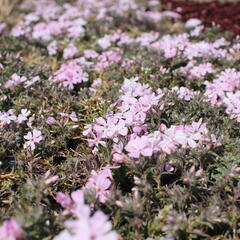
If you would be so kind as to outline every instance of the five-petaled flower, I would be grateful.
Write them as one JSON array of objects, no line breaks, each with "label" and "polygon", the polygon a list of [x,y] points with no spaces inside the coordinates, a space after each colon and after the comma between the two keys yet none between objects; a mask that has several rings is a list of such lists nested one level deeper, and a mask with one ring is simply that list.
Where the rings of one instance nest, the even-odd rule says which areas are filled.
[{"label": "five-petaled flower", "polygon": [[24,148],[31,149],[29,150],[34,151],[35,147],[35,143],[38,143],[43,139],[41,131],[40,131],[36,129],[35,128],[32,132],[28,132],[26,136],[25,134],[24,138],[29,141],[25,141]]}]

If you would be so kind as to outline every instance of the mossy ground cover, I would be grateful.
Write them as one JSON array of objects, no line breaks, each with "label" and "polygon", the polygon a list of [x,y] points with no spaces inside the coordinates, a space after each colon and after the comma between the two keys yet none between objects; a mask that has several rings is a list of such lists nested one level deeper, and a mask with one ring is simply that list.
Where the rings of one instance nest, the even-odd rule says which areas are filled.
[{"label": "mossy ground cover", "polygon": [[[195,20],[187,24],[182,21],[178,13],[165,10],[169,7],[156,1],[133,0],[129,1],[12,1],[2,0],[0,14],[0,222],[0,240],[24,239],[37,240],[81,239],[85,240],[120,239],[133,240],[156,239],[238,239],[240,235],[240,187],[239,183],[240,163],[240,107],[239,103],[240,73],[240,40],[231,32],[224,32],[215,26],[205,26]],[[15,219],[18,231],[8,230],[4,222],[10,219]],[[103,231],[94,228],[98,222]],[[87,215],[82,209],[89,210]]]}]

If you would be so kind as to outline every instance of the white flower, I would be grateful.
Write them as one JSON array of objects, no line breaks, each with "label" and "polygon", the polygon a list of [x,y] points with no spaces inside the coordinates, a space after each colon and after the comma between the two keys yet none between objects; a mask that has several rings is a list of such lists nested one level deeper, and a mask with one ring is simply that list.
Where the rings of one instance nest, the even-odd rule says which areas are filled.
[{"label": "white flower", "polygon": [[20,124],[28,119],[27,117],[29,116],[31,112],[30,111],[26,109],[22,109],[20,114],[18,115],[17,122]]},{"label": "white flower", "polygon": [[24,87],[26,88],[32,85],[36,82],[40,80],[40,77],[38,76],[33,77],[31,80],[29,80],[24,83]]},{"label": "white flower", "polygon": [[35,143],[39,143],[42,139],[42,136],[41,131],[40,131],[36,129],[34,129],[33,132],[28,132],[27,135],[24,136],[25,139],[28,140],[24,145],[24,148],[30,148],[33,152],[35,148]]},{"label": "white flower", "polygon": [[98,44],[102,49],[106,49],[111,46],[111,42],[110,41],[107,37],[105,37],[98,39],[97,44],[98,42]]},{"label": "white flower", "polygon": [[56,55],[57,51],[57,43],[55,40],[53,41],[49,44],[48,45],[47,47],[48,53],[50,56]]},{"label": "white flower", "polygon": [[185,23],[185,27],[188,28],[194,28],[199,25],[201,24],[201,20],[196,18],[192,18],[190,19]]}]

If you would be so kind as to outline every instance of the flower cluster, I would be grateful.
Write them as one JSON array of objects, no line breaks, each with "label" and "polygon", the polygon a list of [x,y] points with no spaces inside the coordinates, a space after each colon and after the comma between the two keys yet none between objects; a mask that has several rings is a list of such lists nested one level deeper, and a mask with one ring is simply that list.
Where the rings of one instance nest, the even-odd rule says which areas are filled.
[{"label": "flower cluster", "polygon": [[71,90],[73,89],[76,84],[88,81],[88,73],[85,72],[78,63],[78,62],[73,60],[69,62],[61,65],[60,69],[54,73],[54,75],[52,79],[53,82],[58,83]]},{"label": "flower cluster", "polygon": [[181,67],[179,70],[181,74],[182,73],[185,77],[186,75],[189,80],[197,79],[196,78],[203,80],[204,78],[207,74],[211,74],[215,73],[215,71],[211,63],[204,63],[197,65],[196,66],[196,61],[192,60],[188,62],[188,63],[185,67]]},{"label": "flower cluster", "polygon": [[222,104],[226,106],[226,113],[229,114],[232,119],[236,119],[239,123],[240,117],[239,113],[240,107],[238,103],[239,99],[239,90],[236,90],[239,88],[240,84],[240,74],[237,70],[232,68],[233,69],[227,69],[220,73],[217,78],[212,81],[214,82],[210,82],[206,81],[205,80],[206,90],[204,94],[206,101],[208,101],[213,105],[220,105]]},{"label": "flower cluster", "polygon": [[225,236],[230,239],[238,238],[236,229],[239,194],[239,171],[240,74],[238,65],[240,53],[240,38],[218,32],[217,27],[210,28],[198,19],[191,19],[185,23],[180,16],[182,10],[169,11],[169,5],[157,0],[142,1],[138,0],[84,0],[70,1],[24,0],[16,8],[7,0],[6,22],[0,22],[0,40],[1,44],[0,61],[0,197],[2,201],[4,216],[14,216],[19,222],[1,217],[0,240],[50,239],[67,240],[172,239],[214,237]]},{"label": "flower cluster", "polygon": [[36,82],[40,80],[39,76],[36,76],[31,79],[32,80],[26,80],[28,79],[24,76],[21,77],[15,73],[11,76],[11,80],[9,80],[5,83],[4,87],[8,89],[10,89],[20,84],[24,84],[24,88],[27,88],[32,85]]},{"label": "flower cluster", "polygon": [[50,40],[57,36],[65,34],[69,38],[76,38],[84,36],[85,31],[84,26],[86,22],[83,17],[83,13],[79,11],[71,5],[67,4],[63,6],[58,5],[54,2],[49,2],[44,0],[32,2],[36,11],[30,13],[25,16],[23,20],[15,26],[12,30],[12,35],[16,37],[25,36],[30,39],[40,39],[46,41]]},{"label": "flower cluster", "polygon": [[173,86],[172,91],[177,93],[177,94],[180,99],[185,99],[183,100],[189,101],[195,97],[196,96],[200,94],[200,92],[198,91],[194,91],[185,87],[174,87]]},{"label": "flower cluster", "polygon": [[138,83],[137,78],[133,78],[131,79],[125,79],[125,80],[121,88],[121,92],[124,93],[114,105],[121,111],[115,114],[109,113],[105,116],[105,119],[101,117],[97,119],[95,124],[86,126],[86,129],[83,134],[91,137],[88,141],[90,146],[95,146],[94,152],[97,152],[99,144],[103,146],[106,146],[104,139],[112,139],[115,143],[119,143],[120,139],[120,136],[127,136],[129,132],[129,128],[131,127],[133,131],[133,136],[136,136],[146,129],[145,121],[147,116],[147,112],[151,110],[152,107],[157,105],[159,100],[163,95],[160,90],[158,96],[150,89],[149,85],[145,84]]},{"label": "flower cluster", "polygon": [[139,158],[141,154],[142,156],[149,157],[153,155],[153,153],[163,152],[169,154],[177,150],[180,145],[183,148],[195,148],[201,143],[205,143],[210,141],[210,139],[206,137],[208,132],[207,127],[206,129],[206,124],[202,124],[202,118],[198,122],[194,122],[190,125],[186,125],[172,126],[168,128],[164,125],[161,126],[161,131],[156,131],[147,135],[144,135],[140,137],[136,137],[135,139],[130,139],[125,148],[129,156],[135,158]]},{"label": "flower cluster", "polygon": [[218,77],[211,82],[205,81],[206,89],[205,93],[204,93],[207,98],[212,104],[216,104],[220,102],[224,97],[226,92],[232,92],[236,90],[240,83],[240,72],[237,72],[236,69],[226,69],[219,74]]},{"label": "flower cluster", "polygon": [[98,197],[100,201],[104,203],[106,200],[106,196],[108,193],[108,189],[111,184],[112,175],[109,168],[106,168],[98,172],[92,171],[92,174],[83,190],[78,190],[71,193],[71,195],[59,192],[56,197],[57,202],[61,204],[66,210],[65,214],[68,212],[72,213],[77,219],[73,220],[67,220],[65,223],[66,230],[64,230],[58,235],[53,240],[76,239],[80,237],[84,240],[99,239],[117,240],[118,237],[115,231],[111,231],[111,224],[108,220],[107,216],[101,211],[98,211],[91,215],[91,207],[84,203],[84,190],[91,189],[96,189],[96,197]]},{"label": "flower cluster", "polygon": [[[161,152],[169,154],[177,150],[179,147],[184,148],[195,148],[201,144],[211,142],[215,137],[213,134],[209,139],[208,134],[208,130],[205,123],[202,123],[202,119],[189,125],[184,125],[172,126],[168,128],[163,124],[160,125],[160,130],[148,133],[147,114],[154,110],[153,107],[158,105],[161,98],[164,94],[162,90],[158,89],[158,95],[155,94],[147,84],[141,84],[137,82],[137,78],[126,79],[125,80],[121,88],[122,95],[114,105],[118,108],[119,112],[115,113],[109,113],[104,117],[97,118],[95,124],[86,126],[84,134],[91,138],[88,141],[90,146],[94,147],[93,153],[98,152],[99,144],[106,147],[105,139],[111,139],[115,144],[112,149],[113,157],[113,161],[118,162],[122,162],[127,159],[127,154],[130,158],[138,158],[141,156],[150,157],[155,153],[159,153]],[[182,88],[173,88],[172,91],[176,91],[179,97],[188,101],[200,92],[193,92],[186,88],[180,87]],[[128,153],[124,155],[124,149]]]},{"label": "flower cluster", "polygon": [[103,203],[107,200],[107,196],[109,193],[109,189],[112,183],[111,181],[113,180],[112,174],[110,169],[107,166],[106,168],[101,170],[97,172],[93,170],[92,169],[91,175],[88,180],[85,186],[85,189],[92,189],[96,192],[96,196],[99,200],[99,201]]},{"label": "flower cluster", "polygon": [[10,109],[6,112],[0,112],[0,127],[2,127],[11,123],[11,122],[15,122],[17,124],[21,124],[25,122],[29,125],[32,119],[29,118],[29,117],[31,113],[32,112],[27,109],[21,109],[21,112],[17,115],[16,116],[16,111],[14,109]]},{"label": "flower cluster", "polygon": [[110,66],[111,65],[115,63],[119,63],[120,62],[122,58],[119,49],[114,49],[112,50],[106,51],[99,55],[97,59],[97,63],[95,67],[96,70],[99,71]]}]

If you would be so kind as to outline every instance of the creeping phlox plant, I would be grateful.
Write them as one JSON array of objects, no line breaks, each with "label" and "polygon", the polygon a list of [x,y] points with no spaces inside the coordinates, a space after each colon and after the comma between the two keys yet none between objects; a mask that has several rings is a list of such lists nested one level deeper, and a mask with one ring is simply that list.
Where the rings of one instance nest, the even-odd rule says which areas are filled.
[{"label": "creeping phlox plant", "polygon": [[94,190],[99,201],[104,203],[109,192],[108,188],[110,187],[112,178],[111,169],[107,168],[97,172],[93,171],[86,185],[83,190],[78,190],[71,193],[71,197],[69,194],[58,193],[56,197],[57,202],[60,203],[65,210],[64,214],[67,214],[69,212],[73,214],[77,219],[71,220],[67,220],[65,223],[67,230],[62,231],[59,235],[53,238],[57,240],[62,239],[76,239],[80,238],[87,239],[107,239],[112,240],[119,239],[115,231],[111,231],[111,224],[108,220],[108,218],[102,211],[98,210],[91,216],[91,206],[84,203],[84,190],[90,189]]},{"label": "creeping phlox plant", "polygon": [[[165,153],[170,154],[175,151],[180,147],[185,148],[195,148],[200,144],[216,142],[216,138],[213,133],[209,138],[208,135],[208,131],[206,124],[202,123],[202,119],[189,125],[173,125],[168,128],[164,124],[160,124],[159,130],[152,132],[148,131],[147,119],[151,112],[155,112],[157,107],[162,110],[164,109],[164,105],[159,105],[164,94],[161,89],[157,89],[157,94],[153,93],[151,88],[146,84],[142,84],[138,83],[136,78],[131,79],[125,79],[121,91],[123,94],[115,104],[112,104],[121,111],[114,113],[108,112],[104,119],[101,117],[97,119],[95,124],[86,126],[86,130],[82,133],[90,137],[88,141],[90,146],[94,146],[94,153],[98,152],[98,147],[101,145],[106,147],[106,139],[110,139],[115,143],[112,150],[113,156],[113,161],[121,163],[128,159],[127,156],[137,159],[141,156],[150,157],[154,154],[162,152]],[[124,148],[127,154],[124,154]],[[174,91],[179,89],[174,88]]]},{"label": "creeping phlox plant", "polygon": [[205,27],[198,18],[182,23],[180,12],[173,12],[162,1],[122,0],[70,0],[35,1],[25,0],[18,4],[5,4],[6,10],[0,12],[0,204],[0,240],[69,240],[166,240],[211,239],[238,239],[240,235],[239,199],[240,147],[240,70],[239,66],[240,46],[239,38],[228,32],[221,33],[217,26]]}]

